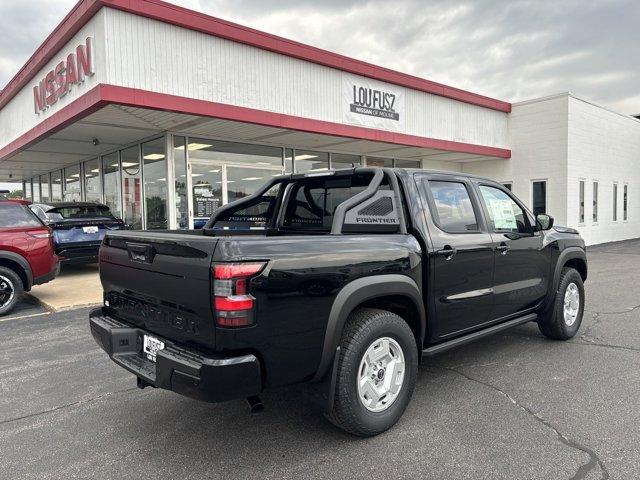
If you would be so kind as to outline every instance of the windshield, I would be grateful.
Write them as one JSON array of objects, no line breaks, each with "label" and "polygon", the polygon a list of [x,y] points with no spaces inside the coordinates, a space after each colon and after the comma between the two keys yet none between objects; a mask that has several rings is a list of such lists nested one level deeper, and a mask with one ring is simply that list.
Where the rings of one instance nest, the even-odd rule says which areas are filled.
[{"label": "windshield", "polygon": [[46,212],[47,217],[53,220],[71,219],[102,218],[115,218],[112,214],[107,206],[101,205],[84,205],[80,206],[69,206],[53,208]]}]

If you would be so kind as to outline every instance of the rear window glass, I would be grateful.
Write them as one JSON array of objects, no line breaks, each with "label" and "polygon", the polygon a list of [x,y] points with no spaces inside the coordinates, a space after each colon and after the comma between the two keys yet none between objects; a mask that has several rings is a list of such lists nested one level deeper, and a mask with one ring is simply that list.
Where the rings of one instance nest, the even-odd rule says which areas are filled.
[{"label": "rear window glass", "polygon": [[42,226],[42,224],[28,208],[22,205],[10,203],[0,203],[0,228],[27,227]]},{"label": "rear window glass", "polygon": [[[346,200],[365,190],[371,181],[371,175],[366,176],[356,176],[345,179],[329,179],[321,181],[309,181],[293,184],[283,222],[283,227],[298,230],[306,230],[324,232],[330,232],[336,208]],[[389,186],[383,183],[378,190],[388,190]]]},{"label": "rear window glass", "polygon": [[104,218],[114,218],[112,214],[107,206],[98,205],[92,206],[71,206],[54,208],[47,211],[46,214],[51,220],[72,219],[78,219],[99,217]]},{"label": "rear window glass", "polygon": [[299,229],[326,230],[330,229],[335,211],[338,205],[353,196],[363,191],[367,187],[363,186],[340,188],[312,187],[305,185],[295,185],[292,194],[288,210],[284,220],[284,226]]}]

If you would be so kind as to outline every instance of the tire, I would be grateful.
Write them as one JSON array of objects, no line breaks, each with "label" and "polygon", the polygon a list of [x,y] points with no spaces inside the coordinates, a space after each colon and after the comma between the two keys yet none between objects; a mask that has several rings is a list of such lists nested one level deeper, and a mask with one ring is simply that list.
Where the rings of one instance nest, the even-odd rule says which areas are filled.
[{"label": "tire", "polygon": [[24,290],[24,287],[21,279],[17,273],[13,270],[2,266],[0,266],[0,316],[7,314],[16,306],[20,299]]},{"label": "tire", "polygon": [[[415,337],[410,327],[402,318],[390,312],[377,309],[367,308],[355,311],[349,316],[342,335],[333,408],[328,417],[330,421],[347,432],[357,436],[368,437],[377,435],[392,427],[401,417],[411,398],[416,381],[418,365],[418,355]],[[379,402],[374,400],[379,391],[385,391],[385,385],[396,385],[381,395]],[[388,350],[389,353],[378,362],[375,358]],[[363,390],[374,394],[364,393],[368,400],[360,399]],[[383,366],[374,373],[373,369],[379,362]],[[385,367],[389,368],[392,373],[388,377]],[[374,382],[381,390],[373,389]],[[365,356],[372,361],[365,364]],[[404,364],[404,374],[399,374]],[[365,401],[370,402],[369,407],[365,406]],[[363,387],[359,389],[359,380]],[[367,374],[363,380],[364,371]]]},{"label": "tire", "polygon": [[[561,272],[560,280],[552,308],[538,319],[538,326],[541,333],[550,339],[561,340],[567,340],[573,337],[578,332],[583,318],[585,298],[584,287],[582,279],[579,273],[573,268],[564,267]],[[568,297],[570,306],[565,312],[565,301]],[[578,303],[577,307],[570,299],[577,299]]]}]

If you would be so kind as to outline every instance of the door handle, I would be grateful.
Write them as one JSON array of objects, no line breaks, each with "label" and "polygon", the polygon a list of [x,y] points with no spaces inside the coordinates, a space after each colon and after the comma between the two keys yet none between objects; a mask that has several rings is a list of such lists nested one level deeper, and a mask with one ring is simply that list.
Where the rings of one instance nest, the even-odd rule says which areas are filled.
[{"label": "door handle", "polygon": [[502,255],[506,255],[506,254],[510,249],[510,248],[505,242],[501,242],[496,248],[496,251],[500,252]]},{"label": "door handle", "polygon": [[438,250],[437,249],[436,254],[445,258],[445,260],[450,260],[456,253],[457,252],[455,248],[454,248],[449,245],[445,245],[442,250]]}]

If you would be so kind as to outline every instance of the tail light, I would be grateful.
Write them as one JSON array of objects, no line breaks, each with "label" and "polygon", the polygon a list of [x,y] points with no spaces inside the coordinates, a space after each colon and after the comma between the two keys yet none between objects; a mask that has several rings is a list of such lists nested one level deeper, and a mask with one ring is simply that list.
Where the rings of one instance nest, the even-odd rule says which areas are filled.
[{"label": "tail light", "polygon": [[253,262],[251,263],[231,263],[214,265],[214,306],[217,325],[224,328],[244,327],[254,325],[254,304],[255,298],[249,294],[249,280],[260,272],[266,264],[262,262]]}]

